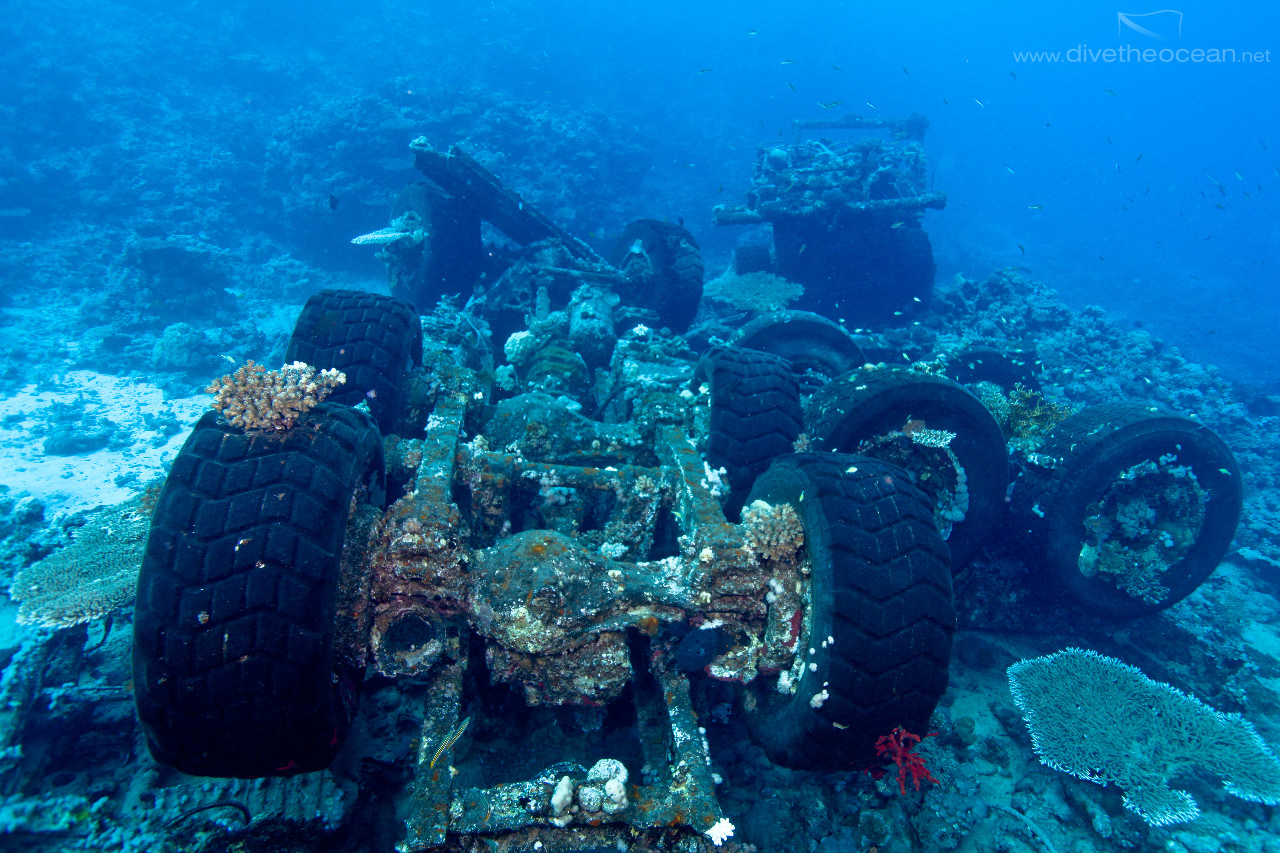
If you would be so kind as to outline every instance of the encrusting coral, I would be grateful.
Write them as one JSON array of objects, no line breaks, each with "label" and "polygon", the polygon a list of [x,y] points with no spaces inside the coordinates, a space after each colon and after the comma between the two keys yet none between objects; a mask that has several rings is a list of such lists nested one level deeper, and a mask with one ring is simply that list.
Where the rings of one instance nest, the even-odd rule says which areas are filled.
[{"label": "encrusting coral", "polygon": [[248,430],[281,432],[290,429],[301,416],[324,400],[334,388],[346,381],[345,374],[333,368],[321,370],[298,360],[277,370],[269,371],[250,360],[232,375],[225,375],[209,385],[205,390],[214,396],[213,407],[221,412],[232,425]]}]

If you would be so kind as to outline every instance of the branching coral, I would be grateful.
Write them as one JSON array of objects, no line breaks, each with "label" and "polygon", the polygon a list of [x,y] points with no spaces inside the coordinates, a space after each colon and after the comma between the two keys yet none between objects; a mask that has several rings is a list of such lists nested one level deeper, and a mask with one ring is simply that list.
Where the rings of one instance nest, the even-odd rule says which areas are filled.
[{"label": "branching coral", "polygon": [[323,401],[335,387],[347,381],[344,373],[332,368],[318,371],[314,366],[298,361],[271,372],[250,360],[232,375],[225,375],[209,385],[206,391],[214,396],[213,407],[219,410],[232,425],[248,430],[283,431],[290,429],[299,417]]},{"label": "branching coral", "polygon": [[804,542],[804,528],[795,510],[790,504],[770,505],[758,499],[742,511],[742,521],[745,543],[750,550],[769,560],[780,561],[794,560]]}]

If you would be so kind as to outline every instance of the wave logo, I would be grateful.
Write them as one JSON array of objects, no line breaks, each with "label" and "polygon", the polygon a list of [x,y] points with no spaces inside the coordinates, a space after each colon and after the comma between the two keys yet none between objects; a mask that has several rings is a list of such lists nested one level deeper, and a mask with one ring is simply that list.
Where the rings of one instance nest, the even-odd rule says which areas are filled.
[{"label": "wave logo", "polygon": [[1123,35],[1126,29],[1162,41],[1167,40],[1172,36],[1181,36],[1183,13],[1176,10],[1167,9],[1145,13],[1133,13],[1117,12],[1117,22],[1118,35]]}]

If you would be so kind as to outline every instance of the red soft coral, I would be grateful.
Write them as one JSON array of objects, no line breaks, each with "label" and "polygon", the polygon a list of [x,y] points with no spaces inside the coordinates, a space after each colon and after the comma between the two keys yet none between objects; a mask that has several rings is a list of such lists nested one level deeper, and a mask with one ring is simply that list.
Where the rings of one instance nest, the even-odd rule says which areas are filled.
[{"label": "red soft coral", "polygon": [[[909,772],[916,791],[920,789],[920,784],[922,780],[938,784],[939,780],[933,777],[922,756],[912,750],[922,741],[923,737],[911,733],[899,726],[889,734],[879,737],[876,743],[876,750],[878,755],[891,758],[898,768],[898,778],[901,794],[905,794],[905,780]],[[935,736],[937,732],[924,736],[924,738]]]}]

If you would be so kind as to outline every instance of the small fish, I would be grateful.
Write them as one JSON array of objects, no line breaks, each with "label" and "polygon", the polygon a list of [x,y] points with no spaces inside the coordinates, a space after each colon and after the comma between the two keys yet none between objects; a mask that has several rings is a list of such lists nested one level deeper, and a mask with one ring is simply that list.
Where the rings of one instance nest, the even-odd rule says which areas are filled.
[{"label": "small fish", "polygon": [[1017,76],[1015,72],[1011,70],[1007,73],[1016,81],[1017,80]]},{"label": "small fish", "polygon": [[1007,164],[1005,164],[1005,168],[1008,172],[1008,173],[1012,175],[1016,174],[1012,167]]},{"label": "small fish", "polygon": [[786,83],[792,91],[796,91],[796,87],[790,82]]},{"label": "small fish", "polygon": [[1038,204],[1028,205],[1028,209],[1036,211],[1043,210],[1043,206]]},{"label": "small fish", "polygon": [[1242,193],[1246,199],[1247,200],[1252,201],[1252,197],[1250,193],[1246,191],[1242,191],[1244,192]]},{"label": "small fish", "polygon": [[838,106],[840,106],[842,102],[838,101],[824,102],[819,101],[818,104],[825,109],[832,109]]},{"label": "small fish", "polygon": [[780,61],[780,65],[788,65],[795,64],[795,60],[784,59]]},{"label": "small fish", "polygon": [[878,110],[878,107],[870,102],[868,101],[863,102],[869,107],[873,109]]},{"label": "small fish", "polygon": [[906,66],[902,66],[902,71],[903,69],[904,74],[909,75],[910,73],[907,67]]},{"label": "small fish", "polygon": [[717,190],[717,194],[721,194],[723,191],[723,185],[720,185]]},{"label": "small fish", "polygon": [[835,64],[831,64],[831,68],[836,71],[842,71],[843,69],[839,66]]},{"label": "small fish", "polygon": [[[893,314],[895,316],[902,316],[903,312],[901,311],[894,311]],[[906,354],[904,352],[904,358]]]},{"label": "small fish", "polygon": [[435,752],[429,765],[429,769],[433,769],[435,764],[446,750],[449,748],[459,739],[466,729],[470,721],[469,715],[461,721],[453,730],[449,732]]},{"label": "small fish", "polygon": [[755,30],[748,30],[746,33],[747,36],[755,36],[759,34],[759,31]]},{"label": "small fish", "polygon": [[1022,244],[1017,244],[1018,248],[1019,248],[1022,255],[1025,256],[1026,253],[1025,248]]},{"label": "small fish", "polygon": [[902,221],[896,221],[890,226],[892,229],[896,229],[902,227],[905,223]]},{"label": "small fish", "polygon": [[1243,181],[1243,177],[1240,171],[1236,170],[1234,173],[1237,180],[1242,181]]},{"label": "small fish", "polygon": [[943,100],[944,105],[949,105],[949,101],[948,99],[944,97],[942,100]]},{"label": "small fish", "polygon": [[1135,161],[1135,162],[1139,161],[1143,158],[1144,154],[1140,154],[1136,156]]},{"label": "small fish", "polygon": [[802,254],[805,250],[807,246],[807,244],[802,244],[799,249],[797,253],[798,254]]},{"label": "small fish", "polygon": [[703,68],[698,71],[698,74],[702,74],[711,73],[713,69],[709,68]]},{"label": "small fish", "polygon": [[975,103],[980,107],[985,109],[985,104],[976,98],[973,98],[974,103]]},{"label": "small fish", "polygon": [[1105,89],[1105,87],[1103,91],[1112,96],[1116,96],[1116,92],[1114,90],[1110,89]]},{"label": "small fish", "polygon": [[1268,151],[1268,146],[1264,138],[1259,138],[1260,145],[1264,151]]},{"label": "small fish", "polygon": [[328,206],[331,211],[335,210],[339,207],[340,201],[334,194],[329,194],[328,199]]},{"label": "small fish", "polygon": [[1215,207],[1221,210],[1225,210],[1227,209],[1225,205],[1221,203],[1217,203],[1216,202]]}]

